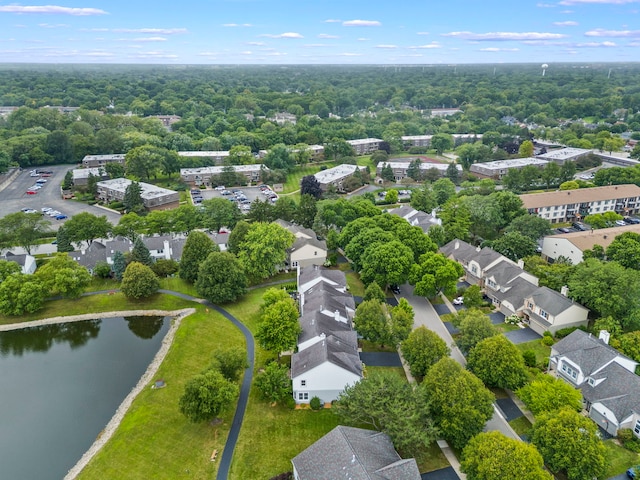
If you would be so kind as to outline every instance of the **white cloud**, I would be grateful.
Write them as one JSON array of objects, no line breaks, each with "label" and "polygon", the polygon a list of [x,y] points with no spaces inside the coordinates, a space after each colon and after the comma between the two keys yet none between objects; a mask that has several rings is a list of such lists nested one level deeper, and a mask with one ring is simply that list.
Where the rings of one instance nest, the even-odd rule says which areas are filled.
[{"label": "white cloud", "polygon": [[342,53],[336,55],[338,56],[345,56],[349,57],[354,56],[361,56],[363,55],[359,53],[355,53],[346,52]]},{"label": "white cloud", "polygon": [[[112,30],[113,32],[122,33],[131,33],[154,34],[160,34],[164,35],[181,34],[188,33],[188,30],[185,28],[141,28],[135,29],[121,28],[117,28]],[[92,31],[106,31],[103,29],[95,29]]]},{"label": "white cloud", "polygon": [[316,36],[318,37],[316,38],[327,39],[336,39],[340,38],[340,37],[336,35],[324,34],[320,34]]},{"label": "white cloud", "polygon": [[376,45],[375,48],[382,49],[396,49],[398,48],[397,45],[389,44],[378,44],[380,45]]},{"label": "white cloud", "polygon": [[572,14],[575,12],[572,10],[564,10],[559,12],[562,14]]},{"label": "white cloud", "polygon": [[253,27],[253,25],[248,23],[244,24],[228,23],[229,24],[224,24],[221,26],[226,27]]},{"label": "white cloud", "polygon": [[178,58],[178,55],[159,51],[150,51],[146,52],[139,52],[138,54],[131,56],[131,58],[150,59],[148,58],[161,59],[173,59]]},{"label": "white cloud", "polygon": [[417,35],[429,35],[429,32],[424,32],[425,31],[421,32],[417,32]]},{"label": "white cloud", "polygon": [[139,38],[133,39],[133,41],[142,42],[160,42],[167,41],[167,38],[163,37],[143,37]]},{"label": "white cloud", "polygon": [[342,26],[351,27],[377,27],[382,25],[381,22],[374,20],[350,20],[342,23]]},{"label": "white cloud", "polygon": [[554,33],[542,32],[492,32],[479,34],[467,31],[463,31],[459,32],[453,32],[442,34],[440,35],[447,37],[461,38],[462,39],[480,41],[513,41],[534,40],[557,39],[568,37],[567,35]]},{"label": "white cloud", "polygon": [[558,26],[564,27],[565,26],[578,26],[579,24],[578,22],[574,21],[564,21],[560,22],[553,22],[553,25]]},{"label": "white cloud", "polygon": [[41,23],[37,25],[42,28],[66,28],[70,26],[71,25],[65,24],[55,24]]},{"label": "white cloud", "polygon": [[573,5],[590,4],[597,4],[618,5],[623,5],[633,3],[638,3],[640,0],[563,0],[558,3],[561,5],[569,6]]},{"label": "white cloud", "polygon": [[537,3],[536,6],[540,8],[555,8],[556,6],[555,4],[541,3]]},{"label": "white cloud", "polygon": [[288,54],[285,52],[272,52],[265,55],[270,56],[285,56]]},{"label": "white cloud", "polygon": [[608,30],[599,28],[585,32],[585,36],[592,37],[640,37],[640,30]]},{"label": "white cloud", "polygon": [[249,42],[245,42],[246,45],[255,46],[264,46],[267,44],[263,42],[259,42],[251,41]]},{"label": "white cloud", "polygon": [[618,46],[613,42],[607,41],[603,42],[592,42],[580,43],[573,45],[574,47],[583,48],[588,48],[609,47],[614,47]]},{"label": "white cloud", "polygon": [[338,19],[328,19],[323,22],[325,23],[341,23],[342,21]]},{"label": "white cloud", "polygon": [[0,12],[14,13],[23,14],[27,13],[46,14],[62,14],[76,16],[83,16],[102,15],[109,14],[106,11],[94,8],[77,8],[65,7],[53,5],[33,6],[7,5],[2,5],[0,8]]},{"label": "white cloud", "polygon": [[292,32],[284,32],[286,33],[278,34],[263,34],[259,36],[263,37],[279,39],[281,38],[294,39],[299,39],[304,38],[300,33]]},{"label": "white cloud", "polygon": [[360,38],[358,38],[357,41],[368,41],[371,39],[362,37]]},{"label": "white cloud", "polygon": [[435,49],[442,48],[442,46],[439,42],[435,41],[432,42],[428,44],[417,46],[411,46],[407,48],[411,49]]},{"label": "white cloud", "polygon": [[244,51],[240,52],[240,55],[251,55],[254,53],[251,51]]},{"label": "white cloud", "polygon": [[314,48],[327,47],[330,45],[324,44],[306,44],[302,46],[306,48]]},{"label": "white cloud", "polygon": [[479,49],[479,51],[488,52],[516,52],[520,50],[517,48],[505,48],[489,47],[487,48],[483,48]]}]

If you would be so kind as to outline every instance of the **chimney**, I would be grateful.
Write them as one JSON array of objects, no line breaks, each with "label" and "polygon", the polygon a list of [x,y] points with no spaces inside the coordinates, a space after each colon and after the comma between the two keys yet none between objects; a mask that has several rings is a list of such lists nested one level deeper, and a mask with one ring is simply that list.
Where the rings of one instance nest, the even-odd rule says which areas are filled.
[{"label": "chimney", "polygon": [[563,296],[567,297],[568,295],[568,287],[569,286],[565,285],[561,287],[561,292],[560,292]]},{"label": "chimney", "polygon": [[519,259],[517,263],[518,267],[524,270],[524,261],[523,259]]},{"label": "chimney", "polygon": [[600,330],[598,338],[604,342],[605,344],[609,344],[610,334],[607,330]]},{"label": "chimney", "polygon": [[334,318],[336,321],[340,321],[340,318],[339,311],[336,309],[334,313]]},{"label": "chimney", "polygon": [[454,250],[455,250],[459,249],[460,245],[460,244],[459,240],[456,239],[454,246]]}]

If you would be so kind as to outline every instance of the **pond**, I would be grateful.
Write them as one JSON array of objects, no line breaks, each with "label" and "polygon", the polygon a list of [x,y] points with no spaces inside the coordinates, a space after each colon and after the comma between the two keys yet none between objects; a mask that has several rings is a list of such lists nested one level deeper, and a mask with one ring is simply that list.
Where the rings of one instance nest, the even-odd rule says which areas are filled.
[{"label": "pond", "polygon": [[121,317],[34,327],[0,333],[0,477],[13,480],[61,479],[91,445],[150,364],[170,326],[169,317]]}]

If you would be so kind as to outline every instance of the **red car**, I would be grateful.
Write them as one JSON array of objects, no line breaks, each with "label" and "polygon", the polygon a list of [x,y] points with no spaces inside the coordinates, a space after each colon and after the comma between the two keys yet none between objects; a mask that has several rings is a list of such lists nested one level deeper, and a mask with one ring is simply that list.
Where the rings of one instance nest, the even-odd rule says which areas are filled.
[{"label": "red car", "polygon": [[36,190],[28,190],[27,189],[26,194],[30,195],[34,195],[38,193]]}]

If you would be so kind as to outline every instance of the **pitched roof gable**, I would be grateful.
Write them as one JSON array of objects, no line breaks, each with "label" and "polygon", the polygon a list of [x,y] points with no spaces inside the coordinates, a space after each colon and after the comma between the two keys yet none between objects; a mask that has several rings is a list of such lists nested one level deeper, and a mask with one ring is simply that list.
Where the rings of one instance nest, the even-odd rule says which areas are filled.
[{"label": "pitched roof gable", "polygon": [[602,381],[593,387],[586,382],[582,385],[581,390],[585,399],[592,403],[599,402],[612,411],[618,421],[625,419],[634,412],[640,412],[640,378],[634,373],[629,371],[616,362],[612,362],[604,368],[591,376],[596,380],[602,379]]},{"label": "pitched roof gable", "polygon": [[329,335],[323,340],[299,352],[293,354],[291,361],[291,376],[294,378],[299,376],[326,362],[328,362],[358,376],[362,377],[362,365],[357,350],[352,346],[342,341],[333,335]]},{"label": "pitched roof gable", "polygon": [[528,298],[532,298],[535,305],[541,308],[548,313],[555,316],[566,310],[572,306],[576,306],[582,309],[589,310],[585,307],[575,302],[571,299],[565,296],[560,293],[545,286],[539,287]]}]

